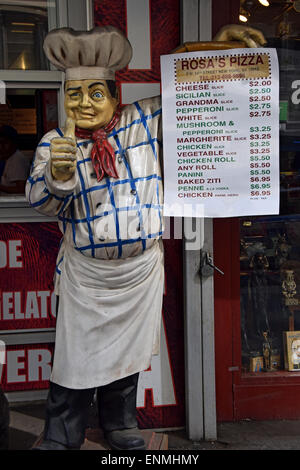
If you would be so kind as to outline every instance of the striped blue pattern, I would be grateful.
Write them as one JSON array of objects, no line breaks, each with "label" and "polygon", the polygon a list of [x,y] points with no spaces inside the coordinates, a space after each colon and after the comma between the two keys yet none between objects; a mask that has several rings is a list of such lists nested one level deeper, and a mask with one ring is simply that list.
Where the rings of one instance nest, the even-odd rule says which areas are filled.
[{"label": "striped blue pattern", "polygon": [[[96,249],[116,247],[117,253],[117,258],[121,258],[125,246],[138,244],[142,253],[147,247],[147,241],[160,237],[163,230],[162,204],[160,199],[162,194],[162,180],[159,168],[159,152],[161,145],[157,135],[160,128],[161,107],[149,111],[149,106],[143,111],[143,101],[132,104],[129,116],[135,118],[129,121],[121,118],[120,125],[115,128],[108,137],[114,144],[116,158],[121,164],[122,171],[119,179],[105,178],[98,183],[94,177],[92,183],[89,176],[92,170],[91,160],[89,154],[92,142],[88,140],[78,141],[77,146],[83,158],[77,160],[77,169],[79,180],[75,190],[64,196],[53,194],[47,186],[43,170],[47,161],[38,157],[39,152],[49,151],[50,141],[44,140],[39,144],[32,171],[27,183],[30,204],[41,211],[49,214],[49,207],[55,207],[63,234],[69,230],[75,248],[88,256],[97,257]],[[137,222],[137,235],[123,236],[121,221],[122,217],[130,213]],[[114,222],[114,237],[102,240],[97,231],[97,222],[102,222],[108,218]],[[137,174],[134,163],[134,158],[138,158],[140,148],[142,152],[141,155],[147,157],[148,167],[152,170],[147,174]],[[154,232],[146,220],[150,213],[156,222]],[[94,208],[99,206],[99,201],[104,203],[104,210]],[[63,135],[61,129],[56,129],[57,135]],[[58,264],[56,272],[60,272]],[[123,200],[130,201],[124,204]],[[35,171],[35,167],[40,169]]]}]

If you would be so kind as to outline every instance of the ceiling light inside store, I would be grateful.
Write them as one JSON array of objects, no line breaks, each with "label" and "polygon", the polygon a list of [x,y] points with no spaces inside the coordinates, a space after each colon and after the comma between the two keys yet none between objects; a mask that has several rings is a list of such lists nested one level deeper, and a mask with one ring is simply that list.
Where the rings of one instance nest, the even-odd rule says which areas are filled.
[{"label": "ceiling light inside store", "polygon": [[21,52],[15,61],[11,64],[10,68],[12,69],[16,69],[27,70],[29,67],[30,69],[30,60],[28,60],[28,54],[26,51],[22,51],[24,52]]},{"label": "ceiling light inside store", "polygon": [[240,14],[239,17],[239,21],[243,22],[247,22],[248,20],[248,19],[244,14]]},{"label": "ceiling light inside store", "polygon": [[16,26],[35,26],[35,24],[34,23],[20,22],[12,22],[11,25]]},{"label": "ceiling light inside store", "polygon": [[12,33],[33,33],[33,31],[31,30],[11,30]]},{"label": "ceiling light inside store", "polygon": [[259,0],[260,4],[266,7],[268,7],[270,4],[268,0]]}]

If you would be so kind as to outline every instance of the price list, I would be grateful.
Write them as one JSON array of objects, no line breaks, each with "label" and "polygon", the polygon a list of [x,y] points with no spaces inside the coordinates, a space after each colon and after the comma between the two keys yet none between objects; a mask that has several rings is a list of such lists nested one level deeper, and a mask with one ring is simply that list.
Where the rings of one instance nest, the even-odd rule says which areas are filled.
[{"label": "price list", "polygon": [[260,48],[185,53],[165,56],[161,57],[164,160],[164,182],[165,192],[164,215],[191,216],[191,211],[186,208],[193,208],[192,216],[217,217],[227,217],[249,215],[278,214],[279,210],[279,71],[276,50]]},{"label": "price list", "polygon": [[250,194],[251,198],[265,198],[271,196],[272,184],[271,185],[272,157],[271,145],[272,139],[272,125],[260,125],[263,118],[267,123],[272,114],[272,80],[249,80],[249,116],[252,124],[249,129],[250,153]]}]

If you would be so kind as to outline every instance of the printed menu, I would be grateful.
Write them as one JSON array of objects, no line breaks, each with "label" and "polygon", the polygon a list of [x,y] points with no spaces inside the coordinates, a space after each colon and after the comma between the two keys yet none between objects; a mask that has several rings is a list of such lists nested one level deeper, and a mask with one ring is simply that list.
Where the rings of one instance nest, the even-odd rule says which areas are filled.
[{"label": "printed menu", "polygon": [[228,217],[250,215],[279,214],[279,70],[276,50],[268,48],[253,48],[194,52],[161,56],[164,178],[164,216],[181,216]]}]

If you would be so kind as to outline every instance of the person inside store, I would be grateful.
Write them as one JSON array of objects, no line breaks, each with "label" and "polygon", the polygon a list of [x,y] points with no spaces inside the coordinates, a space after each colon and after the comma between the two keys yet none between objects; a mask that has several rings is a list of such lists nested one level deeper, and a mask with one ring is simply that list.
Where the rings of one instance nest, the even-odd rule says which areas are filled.
[{"label": "person inside store", "polygon": [[[44,42],[44,50],[51,63],[66,73],[65,94],[66,125],[64,130],[52,130],[44,136],[38,146],[26,188],[26,196],[31,205],[44,214],[58,217],[63,237],[57,259],[55,278],[55,291],[59,298],[56,328],[55,350],[47,404],[43,440],[34,447],[39,450],[78,449],[84,441],[87,412],[97,389],[99,421],[111,449],[128,450],[145,449],[145,442],[137,426],[136,399],[139,373],[150,366],[152,355],[159,353],[159,347],[164,275],[162,236],[163,228],[162,204],[163,198],[162,174],[160,166],[161,114],[161,97],[149,98],[120,108],[118,94],[115,84],[115,72],[127,66],[132,56],[131,46],[124,34],[112,26],[103,26],[84,33],[65,28],[50,31]],[[219,39],[223,41],[235,39],[244,40],[249,47],[263,44],[264,39],[258,31],[234,26],[223,30]]]},{"label": "person inside store", "polygon": [[30,161],[18,148],[18,134],[16,129],[8,125],[2,125],[0,128],[0,193],[2,196],[7,195],[24,194],[26,181],[28,177],[30,169]]}]

